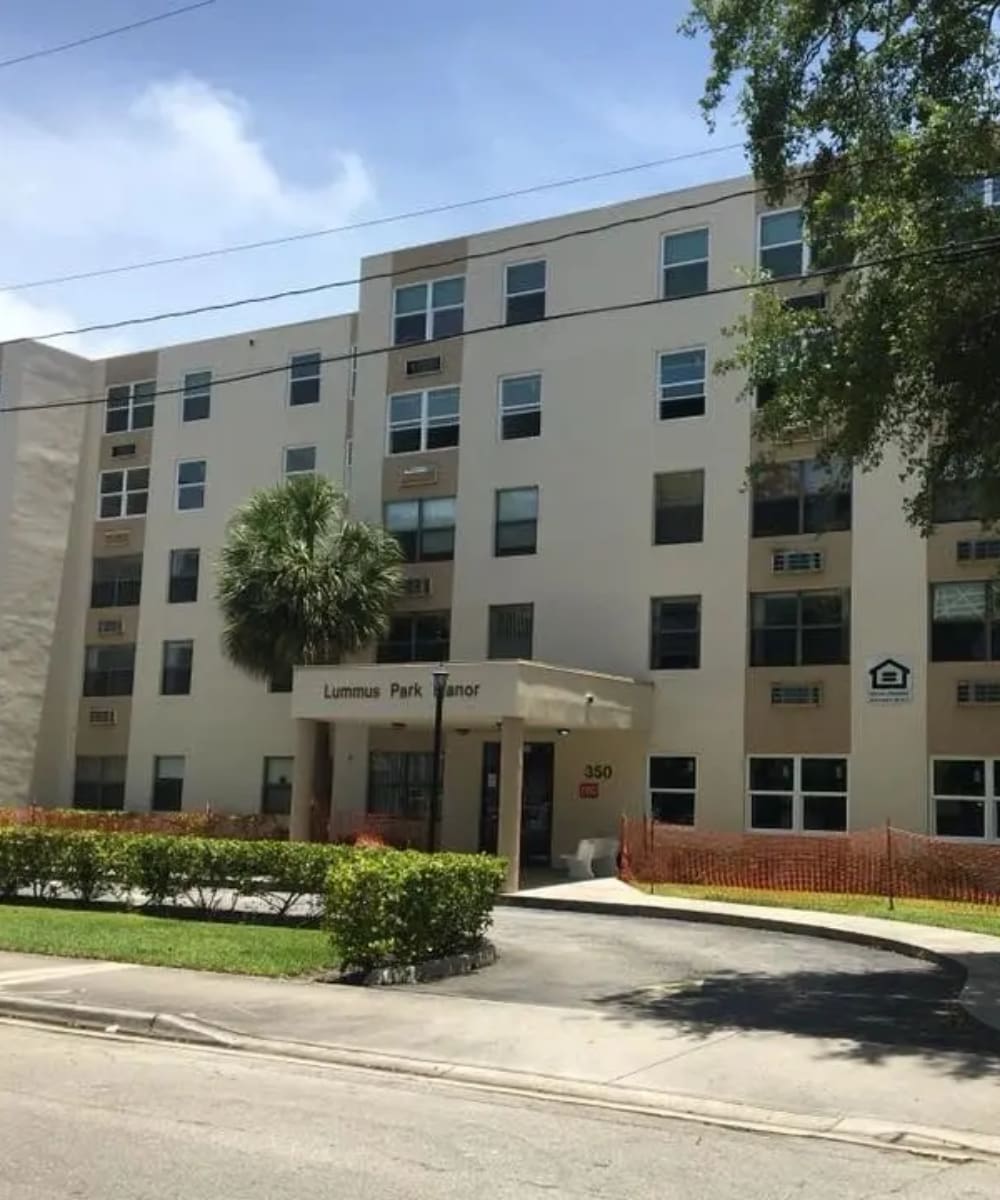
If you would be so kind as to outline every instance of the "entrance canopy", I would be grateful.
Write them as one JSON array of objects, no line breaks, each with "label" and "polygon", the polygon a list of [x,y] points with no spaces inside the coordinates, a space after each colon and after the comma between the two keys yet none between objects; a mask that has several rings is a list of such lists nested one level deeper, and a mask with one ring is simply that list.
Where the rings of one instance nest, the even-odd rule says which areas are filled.
[{"label": "entrance canopy", "polygon": [[[489,727],[506,718],[521,719],[526,726],[627,732],[648,729],[653,685],[626,678],[520,660],[442,663],[449,675],[443,709],[444,724],[450,727]],[[291,715],[301,719],[380,724],[431,725],[434,717],[433,663],[295,668]]]}]

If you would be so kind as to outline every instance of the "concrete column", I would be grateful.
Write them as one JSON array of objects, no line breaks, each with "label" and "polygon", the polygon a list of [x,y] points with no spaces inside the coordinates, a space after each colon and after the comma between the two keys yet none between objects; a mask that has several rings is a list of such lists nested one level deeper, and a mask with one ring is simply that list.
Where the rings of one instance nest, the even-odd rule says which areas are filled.
[{"label": "concrete column", "polygon": [[524,729],[523,719],[504,717],[501,723],[500,780],[498,844],[498,854],[507,860],[507,872],[503,887],[504,892],[518,891],[520,884],[520,854]]},{"label": "concrete column", "polygon": [[289,833],[290,840],[309,841],[312,798],[314,749],[315,741],[315,721],[308,719],[295,719],[295,741]]}]

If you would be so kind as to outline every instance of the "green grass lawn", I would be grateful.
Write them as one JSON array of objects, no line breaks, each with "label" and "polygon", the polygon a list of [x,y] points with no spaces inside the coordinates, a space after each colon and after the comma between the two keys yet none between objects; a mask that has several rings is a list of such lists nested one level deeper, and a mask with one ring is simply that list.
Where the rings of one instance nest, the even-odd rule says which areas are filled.
[{"label": "green grass lawn", "polygon": [[336,966],[328,935],[319,930],[154,917],[131,913],[86,911],[0,904],[0,950],[108,960],[265,976],[295,976]]},{"label": "green grass lawn", "polygon": [[[875,917],[904,922],[947,927],[1000,936],[1000,907],[929,900],[897,899],[893,910],[889,910],[886,898],[873,896],[762,890],[693,885],[656,884],[653,889],[655,894],[680,898],[803,909]],[[649,892],[648,884],[635,884],[639,890]]]}]

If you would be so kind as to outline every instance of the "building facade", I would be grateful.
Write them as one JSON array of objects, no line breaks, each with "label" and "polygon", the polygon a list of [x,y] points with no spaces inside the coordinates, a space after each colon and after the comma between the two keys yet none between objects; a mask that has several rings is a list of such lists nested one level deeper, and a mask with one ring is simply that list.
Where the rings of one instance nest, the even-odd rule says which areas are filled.
[{"label": "building facade", "polygon": [[[767,211],[753,182],[739,179],[365,259],[358,313],[91,363],[34,345],[3,349],[0,456],[0,632],[6,683],[0,705],[0,802],[281,812],[302,811],[311,723],[331,721],[335,816],[374,812],[421,820],[430,798],[433,665],[447,664],[441,841],[470,850],[519,837],[526,857],[541,863],[573,850],[579,837],[612,835],[621,812],[711,828],[835,833],[885,822],[937,836],[1000,839],[1000,543],[972,519],[960,489],[942,499],[937,531],[926,539],[906,525],[897,463],[861,475],[820,469],[806,439],[775,449],[776,467],[750,489],[755,410],[738,375],[713,373],[750,293],[741,284],[755,263],[774,272],[789,303],[824,303],[796,210]],[[359,663],[301,671],[268,687],[242,676],[222,658],[212,572],[228,517],[249,492],[297,471],[320,471],[346,486],[355,517],[386,524],[402,542],[408,586],[385,640]],[[59,410],[45,403],[83,393],[102,402]]]}]

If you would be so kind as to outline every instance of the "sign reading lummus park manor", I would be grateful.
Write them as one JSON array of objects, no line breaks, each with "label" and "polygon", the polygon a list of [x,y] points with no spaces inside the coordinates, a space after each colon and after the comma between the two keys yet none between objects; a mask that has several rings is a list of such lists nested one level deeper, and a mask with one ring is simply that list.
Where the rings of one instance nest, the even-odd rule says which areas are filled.
[{"label": "sign reading lummus park manor", "polygon": [[[386,696],[391,700],[424,699],[425,689],[428,695],[432,694],[431,687],[420,682],[406,682],[392,680],[385,684],[340,685],[332,683],[324,683],[322,691],[323,698],[327,700],[379,700]],[[468,683],[447,683],[445,691],[445,699],[454,698],[471,698],[479,695],[481,686],[479,682]]]}]

